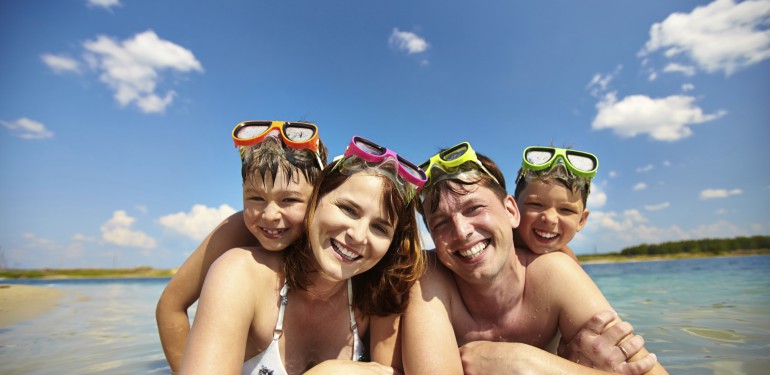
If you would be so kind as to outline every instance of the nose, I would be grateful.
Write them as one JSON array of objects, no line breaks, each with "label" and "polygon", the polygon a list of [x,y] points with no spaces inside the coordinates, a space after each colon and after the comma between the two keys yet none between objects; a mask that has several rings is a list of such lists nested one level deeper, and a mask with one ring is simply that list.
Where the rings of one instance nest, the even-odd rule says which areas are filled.
[{"label": "nose", "polygon": [[456,238],[460,240],[464,240],[471,236],[473,231],[473,227],[468,219],[460,215],[458,215],[453,218],[454,232]]},{"label": "nose", "polygon": [[549,224],[555,224],[557,220],[557,216],[555,210],[553,209],[549,209],[544,211],[541,213],[541,219],[544,223]]},{"label": "nose", "polygon": [[280,219],[281,213],[280,207],[274,202],[269,202],[265,207],[262,215],[264,220],[269,221],[276,221]]},{"label": "nose", "polygon": [[363,220],[355,220],[347,230],[347,234],[353,244],[365,244],[368,231],[368,224]]}]

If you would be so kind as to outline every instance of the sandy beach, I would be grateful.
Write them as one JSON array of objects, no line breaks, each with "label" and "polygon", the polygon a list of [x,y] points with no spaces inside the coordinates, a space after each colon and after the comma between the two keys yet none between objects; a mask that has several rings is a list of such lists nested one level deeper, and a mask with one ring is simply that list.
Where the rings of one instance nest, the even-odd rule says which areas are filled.
[{"label": "sandy beach", "polygon": [[54,308],[64,292],[55,288],[24,285],[8,284],[0,284],[0,327],[4,327],[29,319],[36,317]]}]

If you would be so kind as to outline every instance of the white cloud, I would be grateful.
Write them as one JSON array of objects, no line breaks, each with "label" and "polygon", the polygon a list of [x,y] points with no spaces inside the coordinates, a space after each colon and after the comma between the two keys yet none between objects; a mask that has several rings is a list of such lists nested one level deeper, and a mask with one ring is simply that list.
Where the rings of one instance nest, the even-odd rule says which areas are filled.
[{"label": "white cloud", "polygon": [[644,206],[646,210],[651,211],[657,211],[665,209],[669,207],[670,207],[670,202],[663,202],[663,203],[652,205],[646,205]]},{"label": "white cloud", "polygon": [[129,216],[122,210],[118,210],[113,213],[113,217],[101,226],[102,239],[109,243],[121,246],[142,248],[149,249],[156,247],[156,240],[140,231],[132,230],[132,226],[135,219]]},{"label": "white cloud", "polygon": [[681,86],[682,91],[685,92],[691,91],[696,87],[692,84],[690,83],[686,83]]},{"label": "white cloud", "polygon": [[662,162],[662,165],[665,167],[669,167],[673,164],[670,161],[666,160]]},{"label": "white cloud", "polygon": [[729,196],[742,194],[742,190],[737,188],[732,190],[720,189],[706,189],[700,192],[700,199],[703,200],[722,198],[725,198]]},{"label": "white cloud", "polygon": [[704,114],[701,108],[693,104],[695,98],[689,96],[677,95],[656,99],[641,95],[628,96],[618,101],[614,92],[604,96],[597,104],[598,113],[592,124],[592,129],[612,129],[614,133],[625,138],[647,133],[652,139],[660,141],[676,141],[691,135],[692,131],[689,126],[715,120],[725,115],[726,111],[719,111],[713,114]]},{"label": "white cloud", "polygon": [[596,97],[600,97],[608,91],[609,85],[613,79],[619,75],[622,69],[622,65],[618,65],[613,71],[604,75],[597,73],[593,76],[591,80],[585,88],[590,92],[592,96]]},{"label": "white cloud", "polygon": [[736,4],[733,0],[716,0],[707,5],[697,7],[690,13],[673,13],[662,22],[653,24],[650,29],[650,38],[638,55],[643,57],[662,49],[666,59],[684,55],[704,70],[711,73],[721,71],[728,75],[740,69],[757,63],[770,57],[770,33],[767,29],[770,16],[770,0],[747,0]]},{"label": "white cloud", "polygon": [[192,71],[203,72],[203,68],[191,51],[169,41],[160,39],[153,31],[149,30],[121,42],[106,36],[100,36],[95,40],[85,42],[84,47],[87,51],[86,59],[93,67],[101,72],[100,80],[113,90],[115,98],[122,107],[134,103],[143,113],[161,113],[172,103],[176,93],[171,90],[162,95],[156,93],[157,85],[160,80],[160,73],[165,70],[171,70],[181,72],[188,72]]},{"label": "white cloud", "polygon": [[635,184],[632,189],[635,191],[643,190],[647,188],[647,184],[642,182],[638,182],[640,183]]},{"label": "white cloud", "polygon": [[401,31],[397,28],[394,28],[392,33],[389,38],[389,44],[394,47],[410,54],[422,53],[428,49],[429,45],[426,40],[414,33],[405,31]]},{"label": "white cloud", "polygon": [[23,117],[15,121],[0,121],[1,124],[8,129],[18,137],[24,139],[33,140],[37,140],[51,138],[53,137],[54,133],[47,129],[42,123]]},{"label": "white cloud", "polygon": [[642,167],[638,167],[636,170],[637,173],[645,173],[650,171],[655,167],[651,164],[649,164]]},{"label": "white cloud", "polygon": [[618,176],[617,172],[613,170],[614,171],[610,171],[608,175],[610,176],[608,177],[616,177]]},{"label": "white cloud", "polygon": [[717,209],[715,212],[716,215],[723,215],[727,213],[727,210],[723,208],[719,208],[721,209]]},{"label": "white cloud", "polygon": [[113,7],[117,6],[121,6],[120,0],[87,0],[87,5],[90,7],[100,7],[109,10]]},{"label": "white cloud", "polygon": [[50,54],[45,54],[40,57],[44,63],[56,73],[64,73],[68,72],[79,73],[80,71],[80,65],[78,61],[72,58],[65,56],[61,56]]},{"label": "white cloud", "polygon": [[763,229],[761,226],[753,225],[749,227],[743,226],[739,226],[729,222],[721,220],[710,224],[701,225],[695,228],[690,231],[694,239],[695,238],[726,238],[742,236],[749,236],[763,234]]},{"label": "white cloud", "polygon": [[606,203],[608,198],[605,192],[599,189],[596,184],[592,184],[590,193],[588,197],[587,204],[588,208],[593,210],[599,208],[603,207]]},{"label": "white cloud", "polygon": [[164,216],[159,219],[160,224],[169,229],[199,241],[203,240],[216,226],[226,218],[235,213],[237,211],[225,203],[216,208],[210,208],[200,204],[196,204],[192,208],[189,213],[181,212]]},{"label": "white cloud", "polygon": [[686,76],[695,76],[695,66],[689,66],[683,65],[676,63],[669,63],[664,67],[663,72],[669,73],[676,72],[681,73]]}]

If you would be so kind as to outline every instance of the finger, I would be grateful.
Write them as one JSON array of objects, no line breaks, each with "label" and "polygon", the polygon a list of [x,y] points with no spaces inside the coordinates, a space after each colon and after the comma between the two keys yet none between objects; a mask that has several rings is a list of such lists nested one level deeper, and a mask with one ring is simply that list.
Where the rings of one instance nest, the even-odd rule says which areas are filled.
[{"label": "finger", "polygon": [[621,342],[625,338],[630,335],[633,335],[633,327],[629,322],[622,321],[608,328],[603,334],[611,343],[615,345]]},{"label": "finger", "polygon": [[632,358],[641,350],[644,345],[644,339],[639,335],[634,335],[629,339],[624,341],[618,344],[618,346],[622,346],[630,358]]},{"label": "finger", "polygon": [[624,373],[634,375],[640,375],[651,371],[657,362],[657,358],[655,354],[650,353],[650,354],[641,359],[626,364],[626,371],[623,371]]},{"label": "finger", "polygon": [[587,322],[585,324],[582,328],[588,329],[597,334],[601,334],[605,329],[606,326],[617,318],[617,313],[612,310],[604,310],[597,313]]}]

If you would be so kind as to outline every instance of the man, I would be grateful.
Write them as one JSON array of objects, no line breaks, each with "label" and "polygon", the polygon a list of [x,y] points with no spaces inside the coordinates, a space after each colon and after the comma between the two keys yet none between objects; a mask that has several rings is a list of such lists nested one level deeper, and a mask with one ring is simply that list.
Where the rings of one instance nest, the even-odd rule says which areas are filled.
[{"label": "man", "polygon": [[[641,345],[637,336],[618,342],[597,355],[590,350],[574,349],[571,356],[578,364],[544,351],[559,330],[567,343],[575,338],[584,339],[607,319],[592,316],[612,308],[594,283],[573,259],[560,252],[542,255],[514,248],[513,231],[519,224],[520,216],[515,200],[505,191],[503,175],[490,159],[475,154],[466,142],[440,153],[421,166],[428,174],[429,180],[422,192],[422,213],[437,249],[429,257],[429,270],[411,290],[409,305],[403,317],[403,359],[406,373],[469,374],[514,373],[519,369],[539,373],[599,373],[584,364],[605,367],[616,372],[637,373],[666,374],[665,369]],[[623,329],[606,329],[614,335]],[[584,324],[586,329],[578,335]]]}]

